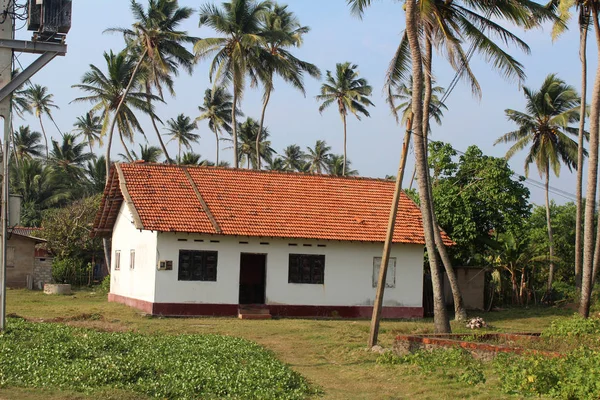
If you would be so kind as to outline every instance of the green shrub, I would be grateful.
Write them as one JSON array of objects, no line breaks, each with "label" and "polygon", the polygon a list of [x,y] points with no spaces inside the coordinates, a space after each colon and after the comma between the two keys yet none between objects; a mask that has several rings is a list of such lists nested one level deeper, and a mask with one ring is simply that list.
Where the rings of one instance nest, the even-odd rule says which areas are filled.
[{"label": "green shrub", "polygon": [[426,374],[435,373],[442,373],[445,377],[472,385],[481,383],[485,383],[486,379],[483,371],[483,367],[481,362],[474,359],[470,353],[462,349],[438,349],[434,350],[422,350],[403,356],[397,356],[390,352],[380,355],[376,361],[377,363],[391,365],[408,364],[417,366],[421,372]]},{"label": "green shrub", "polygon": [[553,293],[553,300],[557,301],[562,300],[569,302],[577,302],[579,299],[579,295],[578,291],[576,287],[565,282],[559,281],[554,281],[552,285]]},{"label": "green shrub", "polygon": [[504,354],[498,356],[494,362],[494,369],[500,379],[503,390],[507,393],[523,396],[549,396],[564,399],[600,399],[600,351],[585,348],[581,348],[562,357],[552,358],[541,356],[528,356],[524,357]]},{"label": "green shrub", "polygon": [[242,339],[217,335],[146,335],[134,333],[110,333],[93,331],[56,324],[36,324],[9,318],[8,330],[0,336],[0,387],[13,386],[72,390],[87,393],[109,388],[126,390],[157,398],[176,399],[218,398],[255,399],[303,399],[314,393],[304,378],[276,359],[273,354],[254,343]]},{"label": "green shrub", "polygon": [[100,286],[100,290],[104,293],[109,293],[110,291],[110,285],[111,277],[112,276],[108,275],[104,277]]},{"label": "green shrub", "polygon": [[586,335],[600,334],[600,320],[596,318],[591,318],[585,319],[578,315],[575,315],[571,318],[554,320],[549,327],[542,332],[542,335],[548,337],[578,337]]}]

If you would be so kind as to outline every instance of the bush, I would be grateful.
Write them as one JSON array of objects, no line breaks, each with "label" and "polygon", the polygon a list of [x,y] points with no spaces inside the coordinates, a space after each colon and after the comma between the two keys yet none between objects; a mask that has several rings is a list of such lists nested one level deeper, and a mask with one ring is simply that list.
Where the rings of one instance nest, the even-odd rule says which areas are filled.
[{"label": "bush", "polygon": [[112,276],[109,275],[105,276],[100,286],[100,290],[104,293],[109,293],[110,291],[110,285],[111,277]]},{"label": "bush", "polygon": [[436,372],[442,372],[445,377],[471,385],[485,383],[486,379],[483,371],[483,367],[481,362],[474,359],[470,353],[462,349],[438,349],[434,350],[420,350],[414,353],[403,356],[397,356],[390,352],[380,355],[376,361],[379,364],[395,365],[404,364],[416,365],[422,373],[428,374]]},{"label": "bush", "polygon": [[72,390],[90,394],[102,389],[122,389],[157,398],[180,399],[215,398],[258,399],[303,399],[314,393],[304,378],[276,359],[273,354],[254,343],[242,339],[217,335],[145,335],[134,333],[113,333],[99,332],[56,324],[29,323],[22,320],[9,319],[8,329],[0,338],[0,387],[13,386]]},{"label": "bush", "polygon": [[585,319],[578,315],[574,315],[572,318],[566,319],[561,319],[553,321],[550,326],[543,331],[541,335],[548,337],[578,337],[586,335],[600,334],[600,319],[592,318]]},{"label": "bush", "polygon": [[53,259],[52,268],[52,276],[55,282],[60,283],[66,283],[76,285],[80,285],[87,282],[90,265],[85,266],[81,259],[73,257],[69,257],[61,258],[57,257]]},{"label": "bush", "polygon": [[600,399],[600,352],[585,348],[581,348],[562,357],[548,358],[541,356],[532,356],[524,357],[502,354],[498,356],[494,362],[494,368],[499,377],[503,389],[506,393],[524,396],[549,396],[564,399]]},{"label": "bush", "polygon": [[553,301],[559,301],[561,300],[569,302],[579,302],[579,295],[578,291],[576,287],[565,282],[559,281],[554,281],[552,285],[553,295]]}]

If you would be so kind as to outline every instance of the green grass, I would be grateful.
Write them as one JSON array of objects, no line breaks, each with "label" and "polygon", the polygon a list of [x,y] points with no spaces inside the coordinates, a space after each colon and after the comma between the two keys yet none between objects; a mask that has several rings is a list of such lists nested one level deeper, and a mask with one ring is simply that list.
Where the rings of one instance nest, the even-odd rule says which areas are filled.
[{"label": "green grass", "polygon": [[[166,340],[182,334],[217,334],[250,340],[273,352],[278,359],[306,378],[310,384],[324,392],[315,398],[334,399],[499,399],[514,398],[503,393],[498,379],[494,376],[492,366],[485,364],[484,369],[487,380],[485,384],[472,385],[449,378],[445,372],[434,372],[425,376],[411,365],[383,365],[377,363],[378,355],[365,350],[368,337],[369,321],[336,320],[284,319],[262,321],[240,320],[232,318],[153,318],[144,316],[136,310],[106,301],[106,295],[99,292],[81,291],[72,296],[49,296],[39,292],[13,290],[8,292],[8,312],[36,321],[57,321],[69,326],[112,332],[134,332],[153,335],[169,335]],[[471,316],[480,316],[493,326],[494,331],[509,332],[540,331],[549,326],[553,320],[572,315],[572,310],[553,308],[513,309],[486,314],[480,313]],[[53,389],[40,391],[14,386],[10,386],[0,390],[0,399],[61,399],[145,399],[149,396],[124,389],[105,389],[89,394]],[[380,332],[380,343],[385,347],[391,347],[396,333],[431,333],[433,328],[431,320],[411,321],[383,321]],[[452,323],[454,332],[468,332],[462,324]]]}]

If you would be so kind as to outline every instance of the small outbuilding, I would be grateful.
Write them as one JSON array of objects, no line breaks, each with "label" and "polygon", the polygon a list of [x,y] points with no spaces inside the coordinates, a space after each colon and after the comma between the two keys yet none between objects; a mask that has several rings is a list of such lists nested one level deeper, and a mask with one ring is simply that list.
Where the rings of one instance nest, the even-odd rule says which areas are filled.
[{"label": "small outbuilding", "polygon": [[[115,164],[111,169],[101,206],[94,225],[94,235],[112,238],[110,301],[123,303],[155,315],[237,315],[246,304],[261,308],[266,313],[279,316],[319,316],[370,317],[374,301],[381,255],[395,182],[375,179],[235,169],[137,163]],[[424,237],[420,209],[402,193],[387,276],[383,316],[389,318],[422,317]],[[452,242],[443,234],[448,244]]]},{"label": "small outbuilding", "polygon": [[30,288],[28,289],[40,288],[46,283],[51,282],[52,278],[52,261],[42,246],[46,241],[36,236],[39,232],[39,228],[14,227],[9,229],[7,245],[7,258],[6,267],[7,287],[14,288]]}]

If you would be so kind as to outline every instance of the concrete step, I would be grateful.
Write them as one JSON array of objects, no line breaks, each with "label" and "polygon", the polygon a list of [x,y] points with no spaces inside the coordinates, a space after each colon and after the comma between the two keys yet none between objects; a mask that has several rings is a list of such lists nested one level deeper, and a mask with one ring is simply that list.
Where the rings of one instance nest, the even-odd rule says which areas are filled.
[{"label": "concrete step", "polygon": [[240,306],[238,313],[238,318],[243,319],[252,319],[254,320],[271,319],[271,315],[268,308],[262,307],[244,306]]}]

